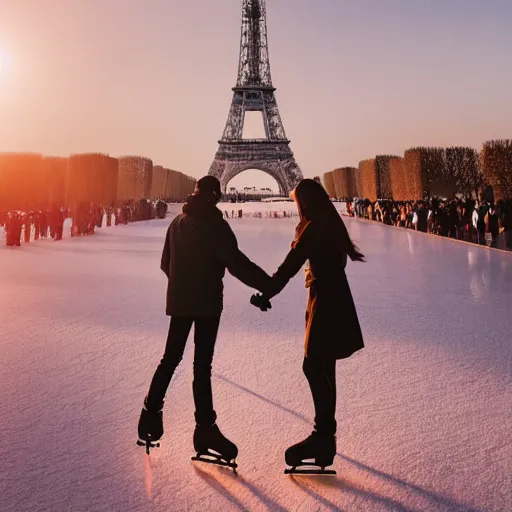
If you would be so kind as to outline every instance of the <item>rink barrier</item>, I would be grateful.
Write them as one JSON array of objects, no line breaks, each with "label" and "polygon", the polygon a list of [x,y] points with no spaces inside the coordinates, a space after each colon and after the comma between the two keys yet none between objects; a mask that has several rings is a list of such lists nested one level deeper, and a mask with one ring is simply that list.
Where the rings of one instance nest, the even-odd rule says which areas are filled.
[{"label": "rink barrier", "polygon": [[424,232],[387,224],[371,220],[358,217],[351,217],[345,212],[340,212],[340,215],[363,223],[369,223],[399,230],[408,233],[413,233],[426,236],[433,237],[437,239],[446,240],[453,242],[461,243],[475,248],[479,248],[492,250],[497,251],[501,253],[507,253],[512,254],[512,252],[506,249],[498,248],[476,244],[463,240],[454,239],[454,238],[445,237],[431,233],[426,233]]},{"label": "rink barrier", "polygon": [[240,210],[223,210],[223,215],[225,219],[249,218],[281,219],[287,218],[289,219],[298,218],[300,214],[296,211],[290,211],[282,210],[250,212],[244,212]]},{"label": "rink barrier", "polygon": [[[363,223],[368,223],[398,230],[408,233],[412,233],[425,236],[433,237],[463,244],[476,248],[495,250],[501,253],[508,253],[512,254],[510,250],[480,245],[465,241],[437,235],[400,227],[358,217],[351,217],[344,211],[338,210],[339,214],[352,220]],[[285,210],[277,211],[243,212],[242,210],[232,210],[232,216],[230,216],[228,211],[224,209],[223,216],[227,219],[247,218],[274,219],[296,219],[300,217],[297,211],[286,211]],[[31,232],[30,241],[34,240],[33,234],[33,226],[31,226]],[[23,228],[22,239],[22,243],[24,242],[25,228]]]}]

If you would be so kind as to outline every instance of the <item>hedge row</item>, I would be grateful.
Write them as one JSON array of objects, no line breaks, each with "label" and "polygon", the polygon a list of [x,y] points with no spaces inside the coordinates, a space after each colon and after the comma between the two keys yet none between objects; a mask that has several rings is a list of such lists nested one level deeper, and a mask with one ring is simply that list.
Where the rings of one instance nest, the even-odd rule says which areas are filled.
[{"label": "hedge row", "polygon": [[333,172],[332,171],[324,174],[323,178],[323,182],[325,189],[328,193],[329,197],[334,198],[336,197],[336,192],[335,188]]},{"label": "hedge row", "polygon": [[117,159],[99,153],[97,154],[82,154],[72,155],[68,158],[66,180],[67,180],[66,195],[66,204],[71,205],[76,205],[83,202],[92,202],[96,204],[112,204],[115,200],[117,194],[118,182],[118,163]]},{"label": "hedge row", "polygon": [[23,208],[32,205],[41,205],[44,201],[44,190],[45,182],[43,170],[43,155],[35,153],[8,153],[0,155],[0,201],[11,210],[18,202]]},{"label": "hedge row", "polygon": [[493,140],[485,143],[481,155],[481,164],[483,172],[483,180],[494,188],[494,191],[496,200],[505,199],[512,199],[512,140]]},{"label": "hedge row", "polygon": [[490,185],[494,188],[496,200],[512,198],[512,140],[493,140],[485,143],[479,155],[475,149],[468,147],[451,147],[447,148],[429,147],[417,147],[406,150],[403,156],[382,155],[360,162],[358,169],[350,168],[342,168],[324,174],[324,185],[330,197],[340,199],[363,197],[373,201],[377,199],[392,199],[401,201],[422,199],[432,197],[440,197],[453,198],[457,193],[468,197],[475,193],[485,185]]},{"label": "hedge row", "polygon": [[0,211],[44,209],[56,205],[65,205],[72,206],[82,202],[90,202],[103,205],[119,205],[145,198],[154,199],[162,198],[180,201],[194,190],[196,180],[181,173],[153,165],[151,159],[134,156],[125,156],[118,159],[99,153],[72,155],[68,158],[54,157],[44,157],[40,154],[32,153],[2,153],[0,157]]},{"label": "hedge row", "polygon": [[360,186],[357,194],[363,197],[368,198],[373,201],[379,197],[379,184],[380,180],[378,175],[376,159],[368,159],[370,160],[360,161],[358,170],[360,178]]},{"label": "hedge row", "polygon": [[118,198],[122,201],[128,201],[133,200],[138,201],[145,197],[149,197],[152,178],[153,162],[148,158],[136,156],[123,156],[118,159],[119,169],[119,182]]},{"label": "hedge row", "polygon": [[358,184],[357,179],[358,169],[351,167],[346,167],[333,170],[334,189],[335,188],[336,197],[341,198],[350,197],[354,197],[358,195]]}]

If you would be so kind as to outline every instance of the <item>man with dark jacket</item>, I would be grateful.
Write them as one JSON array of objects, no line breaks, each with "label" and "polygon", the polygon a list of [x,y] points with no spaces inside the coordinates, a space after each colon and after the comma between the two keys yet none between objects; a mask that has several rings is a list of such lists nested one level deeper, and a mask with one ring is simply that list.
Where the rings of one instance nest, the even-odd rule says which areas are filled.
[{"label": "man with dark jacket", "polygon": [[506,246],[508,250],[512,250],[512,201],[508,200],[503,204],[502,211],[502,225],[504,229]]},{"label": "man with dark jacket", "polygon": [[424,203],[420,202],[418,206],[417,212],[418,221],[417,226],[417,230],[423,232],[427,233],[428,221],[428,211],[425,207]]},{"label": "man with dark jacket", "polygon": [[236,237],[216,205],[221,197],[220,181],[209,175],[198,181],[193,195],[188,198],[182,213],[173,220],[168,230],[162,255],[161,268],[168,278],[166,314],[171,317],[165,352],[152,380],[141,414],[138,431],[140,439],[148,448],[163,435],[162,411],[166,392],[174,372],[182,358],[189,333],[193,324],[195,345],[193,393],[194,397],[196,428],[194,434],[194,447],[198,453],[206,453],[210,448],[221,454],[223,459],[229,462],[236,458],[238,451],[237,447],[222,435],[216,424],[216,414],[213,406],[211,380],[211,368],[214,350],[223,304],[223,279],[226,268],[235,277],[248,286],[263,291],[269,286],[270,278],[265,272],[247,258],[238,248]]}]

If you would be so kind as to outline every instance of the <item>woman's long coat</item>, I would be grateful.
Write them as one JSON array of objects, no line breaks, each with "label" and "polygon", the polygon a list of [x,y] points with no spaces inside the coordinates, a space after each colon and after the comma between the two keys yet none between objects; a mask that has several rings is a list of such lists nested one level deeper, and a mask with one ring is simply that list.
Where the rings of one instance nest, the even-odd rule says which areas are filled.
[{"label": "woman's long coat", "polygon": [[297,274],[308,259],[310,268],[306,270],[306,288],[309,288],[309,297],[306,314],[305,352],[306,357],[313,357],[342,359],[347,358],[364,347],[363,338],[355,306],[345,272],[347,255],[339,249],[339,245],[327,226],[316,225],[312,222],[302,221],[297,228],[296,236],[292,244],[292,248],[284,261],[272,278],[272,284],[269,297],[276,295],[283,289],[291,278]]}]

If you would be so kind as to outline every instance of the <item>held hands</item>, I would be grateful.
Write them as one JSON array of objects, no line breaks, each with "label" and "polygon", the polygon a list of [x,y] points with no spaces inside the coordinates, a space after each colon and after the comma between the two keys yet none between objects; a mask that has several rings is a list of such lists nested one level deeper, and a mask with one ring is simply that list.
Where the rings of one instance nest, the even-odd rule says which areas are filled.
[{"label": "held hands", "polygon": [[269,300],[265,298],[262,294],[253,294],[250,300],[250,303],[254,306],[259,308],[262,312],[266,312],[267,310],[272,309],[272,306]]}]

